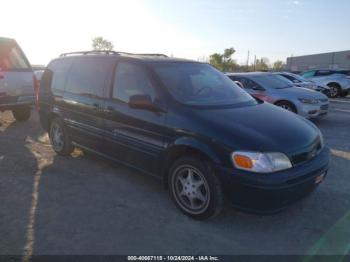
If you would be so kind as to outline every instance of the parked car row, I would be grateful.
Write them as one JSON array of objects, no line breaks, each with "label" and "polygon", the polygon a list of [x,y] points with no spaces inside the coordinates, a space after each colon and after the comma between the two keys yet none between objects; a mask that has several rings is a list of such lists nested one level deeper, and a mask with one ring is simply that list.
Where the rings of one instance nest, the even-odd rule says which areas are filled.
[{"label": "parked car row", "polygon": [[330,87],[330,95],[331,97],[335,97],[339,96],[343,97],[347,96],[350,92],[350,70],[330,70],[327,69],[323,70],[312,70],[302,73],[302,76],[305,78],[321,85],[325,85],[329,87]]},{"label": "parked car row", "polygon": [[[326,177],[329,163],[329,150],[324,144],[321,132],[315,125],[297,113],[309,118],[326,114],[329,100],[320,92],[295,87],[283,76],[267,73],[232,74],[226,75],[207,64],[189,60],[170,58],[161,54],[136,54],[108,51],[89,51],[63,54],[50,62],[41,77],[39,96],[39,113],[41,125],[48,133],[54,151],[60,155],[68,155],[77,147],[131,167],[159,178],[181,212],[195,219],[205,219],[218,214],[223,207],[225,198],[235,206],[252,212],[269,213],[278,211],[313,191]],[[2,50],[2,73],[7,79],[0,86],[3,97],[13,99],[9,108],[15,113],[17,105],[25,101],[26,109],[34,100],[34,88],[37,84],[30,66],[23,53],[15,42],[6,39],[6,46]],[[16,49],[14,59],[8,55],[8,50]],[[234,81],[242,85],[244,89],[236,85]]]},{"label": "parked car row", "polygon": [[239,85],[245,89],[249,93],[253,96],[260,99],[278,106],[307,118],[311,118],[323,116],[328,113],[329,102],[327,96],[309,89],[297,87],[290,81],[279,74],[262,72],[257,72],[253,73],[230,73],[226,75],[232,80],[240,83]]},{"label": "parked car row", "polygon": [[296,86],[298,87],[307,88],[316,91],[321,92],[327,96],[327,97],[331,97],[330,87],[329,87],[326,85],[308,80],[303,77],[299,75],[287,72],[276,72],[276,74],[284,77],[290,81]]}]

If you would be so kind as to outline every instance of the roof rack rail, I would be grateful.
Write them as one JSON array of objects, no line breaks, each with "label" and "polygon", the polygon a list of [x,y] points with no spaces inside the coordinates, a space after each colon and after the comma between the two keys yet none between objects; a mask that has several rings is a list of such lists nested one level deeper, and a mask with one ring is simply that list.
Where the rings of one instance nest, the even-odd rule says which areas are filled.
[{"label": "roof rack rail", "polygon": [[149,56],[169,57],[164,54],[160,54],[152,53],[154,54],[149,54],[143,53],[145,54],[139,54],[123,52],[116,51],[100,50],[93,50],[91,51],[81,51],[73,52],[63,53],[59,56],[62,57],[72,55],[80,55],[99,54],[105,54],[110,55],[108,54],[117,55],[122,55],[122,54],[126,55],[130,55]]},{"label": "roof rack rail", "polygon": [[141,54],[139,53],[134,55],[148,56],[157,56],[164,57],[168,57],[168,56],[164,54],[152,53],[148,53],[150,54],[145,53]]},{"label": "roof rack rail", "polygon": [[99,53],[106,54],[112,54],[116,55],[120,54],[120,52],[104,50],[93,50],[91,51],[81,51],[73,52],[63,53],[59,56],[61,57],[71,55],[76,55],[83,54],[81,55],[96,54],[101,54]]}]

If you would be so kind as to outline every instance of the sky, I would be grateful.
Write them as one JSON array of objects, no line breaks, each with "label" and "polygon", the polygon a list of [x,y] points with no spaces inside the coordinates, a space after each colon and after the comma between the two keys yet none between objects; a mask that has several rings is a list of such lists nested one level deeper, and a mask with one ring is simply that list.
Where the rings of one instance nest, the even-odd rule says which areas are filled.
[{"label": "sky", "polygon": [[212,53],[222,52],[226,48],[233,47],[236,51],[233,57],[240,63],[247,63],[248,50],[250,54],[250,63],[252,63],[255,55],[259,58],[266,57],[272,62],[279,60],[285,61],[286,57],[308,54],[346,50],[350,50],[350,36],[349,32],[350,18],[350,1],[346,0],[211,0],[102,0],[95,1],[84,0],[0,0],[1,11],[0,20],[0,37],[8,37],[16,39],[32,64],[46,64],[61,53],[73,51],[91,50],[92,37],[101,36],[112,42],[116,51],[143,53],[163,53],[177,57],[201,60],[208,58]]}]

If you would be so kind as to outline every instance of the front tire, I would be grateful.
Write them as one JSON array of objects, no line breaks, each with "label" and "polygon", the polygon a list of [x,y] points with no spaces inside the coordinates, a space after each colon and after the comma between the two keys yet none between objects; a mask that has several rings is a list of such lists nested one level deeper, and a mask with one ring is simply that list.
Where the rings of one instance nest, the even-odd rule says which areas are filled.
[{"label": "front tire", "polygon": [[31,110],[30,106],[22,106],[13,109],[12,112],[13,115],[16,120],[16,121],[21,122],[27,121],[30,118],[31,114]]},{"label": "front tire", "polygon": [[331,98],[335,98],[339,96],[340,94],[341,96],[341,88],[338,86],[340,85],[334,84],[333,83],[328,85],[330,89],[330,94]]},{"label": "front tire", "polygon": [[278,106],[288,111],[295,113],[297,113],[297,111],[295,107],[291,102],[285,101],[279,101],[281,102],[277,102],[276,105],[277,106]]},{"label": "front tire", "polygon": [[202,159],[190,156],[177,159],[172,166],[169,173],[169,185],[171,196],[177,207],[186,215],[194,219],[203,220],[218,215],[222,209],[224,200],[222,187],[218,178],[214,172],[210,163]]},{"label": "front tire", "polygon": [[59,118],[55,118],[50,122],[49,136],[52,146],[55,152],[60,155],[68,155],[72,152],[74,148],[70,139],[67,133],[66,128],[63,121]]}]

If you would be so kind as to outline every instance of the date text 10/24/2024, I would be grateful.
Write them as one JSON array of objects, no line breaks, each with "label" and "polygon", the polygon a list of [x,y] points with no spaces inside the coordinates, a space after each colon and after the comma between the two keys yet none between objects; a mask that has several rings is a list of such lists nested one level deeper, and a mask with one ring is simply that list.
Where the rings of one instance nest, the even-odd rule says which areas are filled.
[{"label": "date text 10/24/2024", "polygon": [[215,256],[208,256],[205,255],[201,256],[129,256],[127,257],[128,261],[220,261],[219,257]]}]

